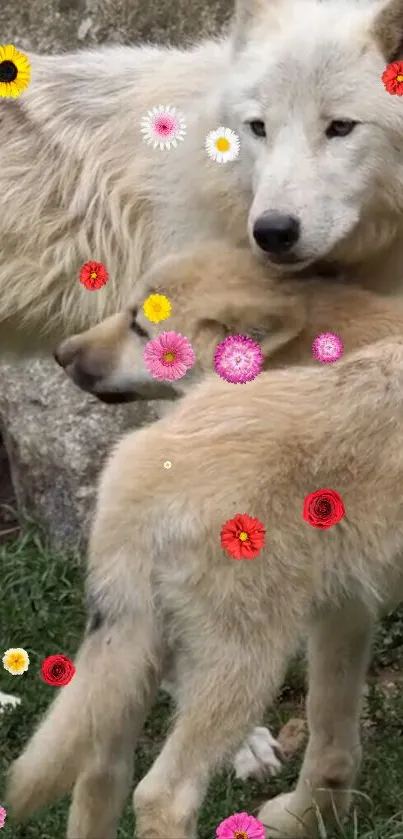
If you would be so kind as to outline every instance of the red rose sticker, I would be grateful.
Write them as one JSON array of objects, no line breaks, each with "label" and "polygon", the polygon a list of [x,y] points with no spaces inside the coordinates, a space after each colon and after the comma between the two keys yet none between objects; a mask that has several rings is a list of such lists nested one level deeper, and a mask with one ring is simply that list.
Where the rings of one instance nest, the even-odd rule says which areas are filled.
[{"label": "red rose sticker", "polygon": [[340,521],[345,516],[345,510],[343,502],[340,495],[334,490],[324,488],[317,491],[306,496],[304,500],[303,515],[303,519],[314,527],[321,529],[327,529]]},{"label": "red rose sticker", "polygon": [[42,661],[41,668],[42,677],[45,682],[53,686],[65,686],[70,682],[74,675],[75,671],[75,667],[72,661],[66,656],[62,654],[56,654],[48,657]]},{"label": "red rose sticker", "polygon": [[253,518],[246,514],[237,514],[235,517],[225,522],[221,529],[221,545],[229,554],[233,559],[253,559],[257,557],[265,543],[265,531],[262,524],[257,518]]},{"label": "red rose sticker", "polygon": [[395,61],[387,66],[381,77],[384,85],[388,93],[392,95],[403,96],[403,61]]}]

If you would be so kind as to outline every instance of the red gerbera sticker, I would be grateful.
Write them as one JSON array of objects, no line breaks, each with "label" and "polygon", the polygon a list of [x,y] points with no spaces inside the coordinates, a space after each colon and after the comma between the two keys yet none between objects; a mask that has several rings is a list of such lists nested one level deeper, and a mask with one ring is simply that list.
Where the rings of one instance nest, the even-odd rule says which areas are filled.
[{"label": "red gerbera sticker", "polygon": [[387,91],[392,95],[403,96],[403,61],[395,61],[387,66],[381,77]]},{"label": "red gerbera sticker", "polygon": [[79,277],[80,282],[89,290],[98,290],[106,284],[109,278],[105,265],[101,263],[90,261],[81,266]]},{"label": "red gerbera sticker", "polygon": [[303,515],[303,519],[314,527],[322,529],[327,529],[340,521],[345,516],[345,508],[341,496],[334,490],[324,488],[317,491],[306,496],[304,500]]},{"label": "red gerbera sticker", "polygon": [[75,667],[73,663],[69,658],[62,654],[56,654],[48,657],[42,661],[41,668],[42,677],[45,682],[53,686],[65,686],[70,682],[74,675],[75,671]]},{"label": "red gerbera sticker", "polygon": [[257,557],[265,543],[265,531],[262,524],[257,518],[253,518],[246,514],[237,514],[223,525],[220,532],[221,546],[235,559],[253,559]]}]

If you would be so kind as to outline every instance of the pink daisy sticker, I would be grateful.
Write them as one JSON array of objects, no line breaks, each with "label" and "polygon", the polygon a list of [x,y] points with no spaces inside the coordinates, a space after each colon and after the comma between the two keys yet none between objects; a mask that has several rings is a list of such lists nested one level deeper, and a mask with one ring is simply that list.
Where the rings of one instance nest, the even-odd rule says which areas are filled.
[{"label": "pink daisy sticker", "polygon": [[2,806],[0,806],[0,828],[2,828],[4,827],[7,814],[7,813],[6,809]]},{"label": "pink daisy sticker", "polygon": [[265,839],[265,830],[263,824],[254,817],[246,813],[236,813],[221,822],[216,831],[216,839]]},{"label": "pink daisy sticker", "polygon": [[214,366],[215,370],[222,379],[232,383],[245,383],[254,380],[262,369],[264,358],[260,345],[247,336],[241,335],[237,335],[228,337],[217,346],[214,355]]},{"label": "pink daisy sticker", "polygon": [[335,333],[330,332],[326,332],[318,335],[313,342],[312,349],[314,357],[319,361],[323,363],[333,363],[339,360],[343,353],[343,343],[339,336]]},{"label": "pink daisy sticker", "polygon": [[175,108],[169,105],[154,107],[141,121],[141,130],[144,140],[154,148],[167,149],[177,146],[178,141],[183,141],[186,131],[186,124],[183,115]]},{"label": "pink daisy sticker", "polygon": [[143,352],[143,358],[148,371],[155,378],[161,381],[165,380],[172,381],[182,378],[186,373],[195,363],[195,354],[192,346],[188,339],[180,334],[172,331],[173,332],[163,332],[156,338],[147,343]]}]

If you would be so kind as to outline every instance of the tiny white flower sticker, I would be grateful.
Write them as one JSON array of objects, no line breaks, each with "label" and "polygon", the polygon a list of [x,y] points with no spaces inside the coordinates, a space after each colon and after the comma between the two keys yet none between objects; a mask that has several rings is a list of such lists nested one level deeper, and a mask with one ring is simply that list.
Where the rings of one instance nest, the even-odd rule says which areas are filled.
[{"label": "tiny white flower sticker", "polygon": [[240,140],[236,133],[226,127],[220,127],[208,133],[205,142],[205,148],[210,158],[216,162],[223,163],[235,160],[238,156],[240,148]]},{"label": "tiny white flower sticker", "polygon": [[164,462],[164,467],[167,471],[168,470],[170,469],[172,465],[171,461],[168,460]]},{"label": "tiny white flower sticker", "polygon": [[154,148],[169,149],[177,146],[178,141],[183,141],[186,131],[186,124],[183,114],[174,107],[160,105],[147,112],[147,116],[142,118],[141,123],[141,132],[145,141]]}]

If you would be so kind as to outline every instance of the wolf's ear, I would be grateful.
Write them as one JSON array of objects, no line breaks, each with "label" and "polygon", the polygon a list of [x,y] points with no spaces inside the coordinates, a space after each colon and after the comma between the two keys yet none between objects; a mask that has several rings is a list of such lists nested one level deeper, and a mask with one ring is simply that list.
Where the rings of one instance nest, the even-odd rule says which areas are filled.
[{"label": "wolf's ear", "polygon": [[383,55],[388,63],[398,60],[403,56],[403,0],[389,0],[378,13],[375,19],[372,29],[373,36],[378,44]]},{"label": "wolf's ear", "polygon": [[279,5],[283,0],[235,0],[235,7],[232,25],[232,32],[235,49],[241,46],[245,42],[252,27],[256,25],[258,21],[269,15],[271,9]]}]

